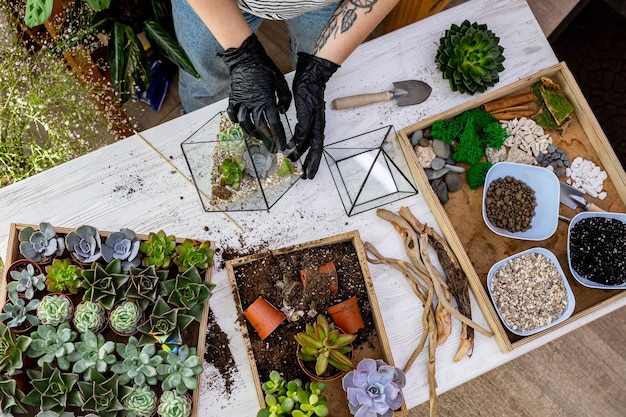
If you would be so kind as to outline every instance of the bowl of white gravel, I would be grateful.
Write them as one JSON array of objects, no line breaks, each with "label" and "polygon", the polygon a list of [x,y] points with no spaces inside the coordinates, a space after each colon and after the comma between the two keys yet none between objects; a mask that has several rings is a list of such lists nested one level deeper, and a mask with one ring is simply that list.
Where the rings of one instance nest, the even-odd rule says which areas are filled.
[{"label": "bowl of white gravel", "polygon": [[563,270],[554,254],[545,248],[537,247],[516,254],[506,258],[494,264],[487,275],[487,285],[490,296],[497,312],[504,326],[511,332],[517,335],[526,336],[534,334],[560,323],[570,317],[574,310],[575,304],[574,296]]}]

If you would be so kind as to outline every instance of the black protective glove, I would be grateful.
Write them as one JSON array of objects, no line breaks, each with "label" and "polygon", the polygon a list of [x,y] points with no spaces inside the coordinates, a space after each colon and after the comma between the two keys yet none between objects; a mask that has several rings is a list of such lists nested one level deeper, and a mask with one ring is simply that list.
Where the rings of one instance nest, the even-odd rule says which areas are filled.
[{"label": "black protective glove", "polygon": [[327,82],[340,66],[325,59],[301,52],[298,55],[298,60],[293,85],[293,90],[298,123],[295,128],[295,133],[293,137],[295,148],[288,156],[292,161],[297,160],[308,148],[309,150],[303,166],[302,178],[314,178],[317,173],[323,150],[325,122],[325,107],[324,94]]},{"label": "black protective glove", "polygon": [[[219,54],[229,68],[231,77],[231,92],[227,112],[230,120],[241,125],[245,131],[262,139],[267,148],[273,153],[286,149],[286,141],[285,132],[279,116],[279,112],[284,113],[288,110],[291,100],[291,95],[288,84],[280,70],[269,57],[255,34],[251,34],[242,44],[239,48],[230,48]],[[268,135],[274,137],[273,141]]]}]

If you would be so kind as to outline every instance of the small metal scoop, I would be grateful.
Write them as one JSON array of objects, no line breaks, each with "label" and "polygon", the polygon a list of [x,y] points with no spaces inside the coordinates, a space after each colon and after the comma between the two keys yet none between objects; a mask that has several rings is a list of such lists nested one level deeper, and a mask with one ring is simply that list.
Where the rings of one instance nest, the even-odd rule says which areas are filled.
[{"label": "small metal scoop", "polygon": [[393,82],[394,89],[391,91],[386,91],[377,93],[365,94],[343,97],[334,99],[331,103],[331,108],[337,110],[359,107],[379,102],[389,101],[394,98],[399,106],[405,106],[418,104],[424,101],[430,96],[432,89],[429,85],[422,81],[416,80],[407,80],[403,81]]}]

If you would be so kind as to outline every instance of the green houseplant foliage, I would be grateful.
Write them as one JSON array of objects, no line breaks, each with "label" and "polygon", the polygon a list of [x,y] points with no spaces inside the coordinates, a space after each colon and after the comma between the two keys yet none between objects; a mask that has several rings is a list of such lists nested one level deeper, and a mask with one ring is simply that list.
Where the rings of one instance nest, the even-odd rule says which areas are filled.
[{"label": "green houseplant foliage", "polygon": [[41,324],[47,325],[58,326],[59,324],[67,322],[71,319],[73,310],[72,304],[69,298],[63,295],[57,294],[49,294],[43,297],[37,309],[37,316]]},{"label": "green houseplant foliage", "polygon": [[191,402],[183,395],[179,395],[175,390],[170,390],[168,391],[164,391],[160,397],[157,412],[160,417],[188,417],[191,413]]},{"label": "green houseplant foliage", "polygon": [[106,239],[102,248],[102,256],[105,262],[109,263],[115,259],[119,259],[122,263],[122,270],[127,271],[132,267],[136,267],[140,265],[141,261],[139,257],[139,253],[140,241],[135,232],[126,228],[124,228],[119,231],[111,233]]},{"label": "green houseplant foliage", "polygon": [[97,261],[102,255],[102,245],[100,233],[95,227],[87,225],[83,225],[65,235],[65,245],[67,249],[80,263],[87,264]]},{"label": "green houseplant foliage", "polygon": [[302,361],[314,361],[316,374],[321,376],[330,365],[341,371],[348,371],[352,369],[353,365],[351,359],[345,354],[351,351],[351,344],[354,340],[355,336],[351,334],[342,333],[320,313],[318,315],[315,323],[306,325],[306,331],[297,333],[294,337],[300,346],[300,349],[297,355]]},{"label": "green houseplant foliage", "polygon": [[220,182],[220,186],[230,186],[236,190],[239,188],[240,182],[243,176],[245,165],[244,161],[239,158],[235,157],[231,157],[224,159],[218,168],[218,172],[222,175]]},{"label": "green houseplant foliage", "polygon": [[50,257],[57,257],[63,254],[65,247],[63,238],[58,236],[54,228],[50,223],[44,222],[39,224],[39,231],[30,226],[23,228],[18,235],[18,240],[20,241],[19,248],[20,253],[26,258],[36,262],[40,262],[44,261]]},{"label": "green houseplant foliage", "polygon": [[93,332],[97,332],[102,329],[106,321],[106,314],[103,308],[97,303],[89,301],[84,301],[79,303],[74,313],[73,322],[76,329],[81,333],[85,333],[89,331]]},{"label": "green houseplant foliage", "polygon": [[82,272],[80,267],[72,263],[71,259],[55,259],[52,264],[45,267],[46,273],[46,285],[49,292],[68,292],[73,294],[77,293],[81,284]]},{"label": "green houseplant foliage", "polygon": [[151,344],[140,347],[137,338],[131,335],[126,343],[117,343],[115,348],[118,355],[122,360],[117,362],[112,366],[111,370],[119,375],[119,379],[120,383],[125,385],[132,381],[133,385],[137,386],[150,385],[155,385],[158,383],[157,372],[157,367],[163,362],[163,358],[157,354],[155,344]]},{"label": "green houseplant foliage", "polygon": [[90,411],[94,412],[101,417],[120,417],[124,415],[124,407],[121,400],[130,393],[132,388],[119,384],[118,376],[114,374],[107,378],[103,374],[92,368],[87,371],[87,381],[78,381],[78,390],[84,402],[81,408],[84,411]]},{"label": "green houseplant foliage", "polygon": [[182,244],[176,246],[176,256],[174,259],[174,263],[183,271],[191,267],[194,267],[200,270],[213,266],[213,251],[210,246],[210,242],[197,242],[187,238]]},{"label": "green houseplant foliage", "polygon": [[72,368],[72,372],[83,375],[84,380],[89,381],[90,373],[87,371],[94,369],[101,373],[105,372],[116,362],[116,358],[114,354],[115,346],[115,342],[105,340],[103,335],[88,331],[80,335],[80,341],[74,343],[75,349],[68,357],[69,361],[74,363]]},{"label": "green houseplant foliage", "polygon": [[135,302],[142,311],[146,310],[150,304],[154,303],[158,295],[161,288],[161,282],[167,278],[168,274],[168,270],[157,270],[153,264],[149,266],[142,268],[131,267],[125,295],[127,300]]},{"label": "green houseplant foliage", "polygon": [[174,390],[179,394],[184,394],[189,390],[195,390],[198,386],[196,375],[200,374],[203,370],[200,359],[196,354],[196,349],[183,345],[175,352],[160,351],[159,354],[163,359],[163,363],[157,366],[156,370],[159,377],[162,380],[161,387],[164,391],[170,390]]},{"label": "green houseplant foliage", "polygon": [[9,328],[4,324],[0,322],[0,372],[1,372],[9,376],[14,374],[16,370],[22,369],[23,363],[23,355],[31,344],[32,340],[29,336],[24,335],[20,335],[15,338]]},{"label": "green houseplant foliage", "polygon": [[31,380],[32,389],[23,399],[23,404],[39,407],[42,411],[51,410],[61,414],[67,406],[82,406],[83,402],[76,387],[79,377],[77,374],[61,372],[60,369],[52,366],[48,363],[44,363],[40,370],[28,369],[27,373]]},{"label": "green houseplant foliage", "polygon": [[117,306],[111,311],[109,319],[109,324],[113,330],[121,334],[126,335],[134,333],[136,331],[142,316],[140,309],[136,303],[124,301]]},{"label": "green houseplant foliage", "polygon": [[157,395],[147,386],[134,386],[131,392],[123,398],[123,404],[127,412],[127,417],[150,417],[156,409],[157,403]]},{"label": "green houseplant foliage", "polygon": [[452,90],[472,95],[477,92],[484,92],[487,88],[495,85],[499,80],[499,73],[505,69],[502,63],[505,59],[503,54],[504,48],[499,45],[499,39],[485,24],[471,23],[466,19],[460,26],[455,24],[448,29],[440,40],[435,59],[438,69],[442,72],[443,78],[448,80]]},{"label": "green houseplant foliage", "polygon": [[182,313],[192,316],[199,322],[201,319],[204,307],[204,302],[210,298],[215,284],[204,281],[195,267],[191,267],[182,274],[178,274],[174,279],[164,281],[162,285],[164,289],[164,293],[169,295],[167,299],[167,303],[180,308]]},{"label": "green houseplant foliage", "polygon": [[194,321],[194,317],[183,312],[180,308],[170,305],[159,295],[153,307],[148,319],[137,328],[142,334],[139,340],[141,346],[155,342],[164,343],[169,342],[178,343],[182,340],[181,332]]},{"label": "green houseplant foliage", "polygon": [[0,375],[0,415],[4,417],[12,417],[14,413],[24,414],[28,411],[22,406],[21,402],[24,396],[23,392],[18,388],[15,380],[6,375]]},{"label": "green houseplant foliage", "polygon": [[124,284],[128,281],[129,276],[123,273],[120,259],[115,259],[105,267],[98,263],[94,262],[89,269],[83,270],[83,286],[86,290],[83,296],[83,300],[99,303],[104,309],[109,310],[119,301],[124,299]]},{"label": "green houseplant foliage", "polygon": [[78,334],[71,329],[68,323],[62,323],[57,327],[46,325],[39,325],[35,331],[31,333],[32,342],[29,347],[26,353],[28,357],[34,358],[38,358],[37,364],[41,367],[45,364],[50,364],[56,359],[57,367],[63,370],[68,370],[71,364],[69,358],[71,354],[75,351],[75,346],[74,342]]},{"label": "green houseplant foliage", "polygon": [[329,415],[329,411],[326,398],[322,394],[326,387],[324,383],[317,381],[308,382],[304,385],[301,379],[296,379],[286,382],[277,371],[270,372],[270,379],[261,385],[265,394],[265,401],[266,407],[259,410],[256,417],[297,416],[295,417],[316,416],[323,417]]},{"label": "green houseplant foliage", "polygon": [[140,251],[144,256],[142,263],[143,266],[148,266],[153,265],[157,268],[169,266],[175,253],[175,249],[176,245],[175,236],[166,234],[163,230],[159,230],[157,233],[151,232],[145,241],[140,244]]},{"label": "green houseplant foliage", "polygon": [[39,324],[39,320],[37,316],[31,313],[36,311],[40,304],[40,300],[35,299],[27,302],[18,296],[17,292],[9,292],[9,303],[5,304],[3,311],[0,315],[0,322],[6,322],[7,327],[14,328],[21,326],[25,323],[34,326]]},{"label": "green houseplant foliage", "polygon": [[44,274],[35,274],[35,269],[32,264],[28,264],[24,269],[19,271],[15,270],[11,271],[10,274],[12,281],[8,284],[7,289],[10,292],[18,292],[23,293],[25,297],[29,300],[33,298],[35,289],[42,291],[46,288],[45,283],[46,278]]}]

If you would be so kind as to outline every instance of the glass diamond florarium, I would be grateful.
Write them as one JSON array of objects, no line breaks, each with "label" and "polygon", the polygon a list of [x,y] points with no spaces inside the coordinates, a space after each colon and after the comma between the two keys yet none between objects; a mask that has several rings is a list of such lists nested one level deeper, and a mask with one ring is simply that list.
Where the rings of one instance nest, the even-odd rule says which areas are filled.
[{"label": "glass diamond florarium", "polygon": [[[231,122],[225,112],[219,112],[181,144],[191,174],[205,211],[239,211],[268,210],[278,201],[299,178],[301,174],[301,165],[299,161],[292,162],[279,151],[276,138],[271,135],[268,130],[259,128],[249,136],[239,125]],[[281,118],[288,139],[291,135],[291,130],[287,118]]]},{"label": "glass diamond florarium", "polygon": [[418,193],[418,188],[412,176],[406,159],[396,139],[396,133],[393,126],[387,126],[328,145],[324,149],[324,154],[347,215],[351,216],[392,202]]}]

